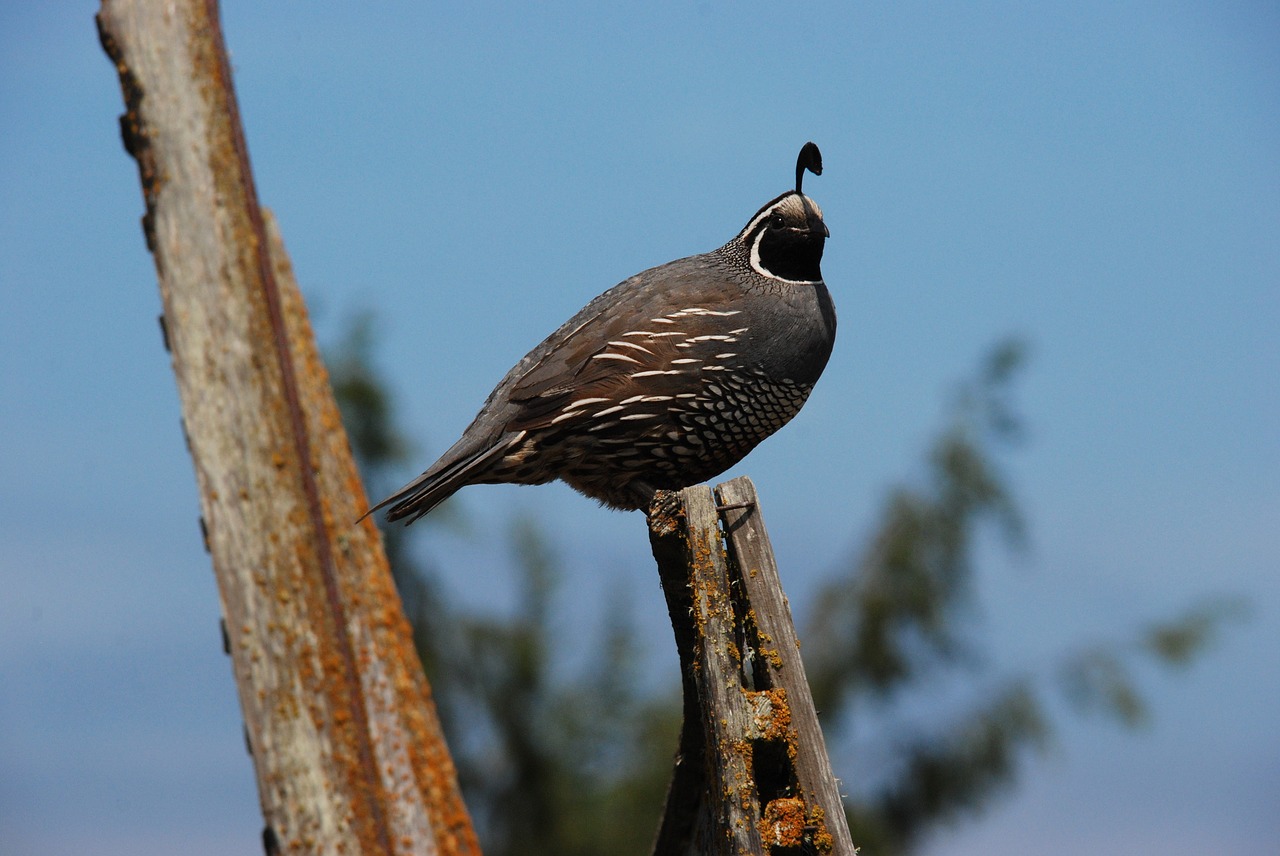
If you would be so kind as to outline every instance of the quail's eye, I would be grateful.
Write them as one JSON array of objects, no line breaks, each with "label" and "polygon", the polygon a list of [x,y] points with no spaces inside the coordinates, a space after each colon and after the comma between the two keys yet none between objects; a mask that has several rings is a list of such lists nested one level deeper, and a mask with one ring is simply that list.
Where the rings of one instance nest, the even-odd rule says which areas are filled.
[{"label": "quail's eye", "polygon": [[773,229],[781,229],[785,227],[785,218],[780,214],[773,214],[769,219],[769,226]]}]

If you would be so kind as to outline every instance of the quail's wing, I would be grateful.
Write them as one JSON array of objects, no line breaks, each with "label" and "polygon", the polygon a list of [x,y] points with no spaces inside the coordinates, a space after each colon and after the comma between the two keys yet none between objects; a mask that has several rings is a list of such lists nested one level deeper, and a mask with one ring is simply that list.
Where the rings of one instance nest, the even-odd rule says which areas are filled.
[{"label": "quail's wing", "polygon": [[708,280],[723,282],[720,273],[700,257],[689,258],[642,273],[600,296],[531,354],[531,364],[515,379],[507,399],[519,408],[509,424],[511,428],[526,429],[553,424],[588,410],[606,410],[637,397],[672,398],[691,389],[691,376],[700,376],[708,350],[724,350],[723,342],[733,339],[736,288],[728,283],[718,288],[708,288]]}]

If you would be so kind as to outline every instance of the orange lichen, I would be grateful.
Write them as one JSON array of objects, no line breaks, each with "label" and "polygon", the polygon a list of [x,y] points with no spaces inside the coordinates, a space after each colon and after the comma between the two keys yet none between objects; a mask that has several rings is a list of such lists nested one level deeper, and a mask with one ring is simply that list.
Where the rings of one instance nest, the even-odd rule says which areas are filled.
[{"label": "orange lichen", "polygon": [[763,842],[770,848],[789,848],[800,847],[804,842],[806,819],[805,802],[798,798],[788,797],[773,800],[766,806],[758,827]]},{"label": "orange lichen", "polygon": [[810,813],[810,822],[811,831],[809,837],[811,842],[816,850],[821,853],[830,853],[834,848],[834,838],[828,829],[825,820],[825,813],[821,806],[815,806]]},{"label": "orange lichen", "polygon": [[746,693],[752,704],[754,735],[755,739],[765,741],[779,741],[788,740],[792,734],[791,729],[791,712],[787,702],[786,691],[783,687],[773,689]]}]

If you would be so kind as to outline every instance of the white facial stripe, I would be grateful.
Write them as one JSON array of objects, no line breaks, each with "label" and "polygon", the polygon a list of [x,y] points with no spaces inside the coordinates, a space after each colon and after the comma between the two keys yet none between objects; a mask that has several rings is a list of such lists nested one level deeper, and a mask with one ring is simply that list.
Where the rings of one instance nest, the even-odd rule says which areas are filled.
[{"label": "white facial stripe", "polygon": [[742,230],[742,235],[748,235],[765,219],[780,211],[806,217],[810,211],[822,220],[823,214],[819,207],[813,200],[806,196],[801,197],[791,192],[760,213]]},{"label": "white facial stripe", "polygon": [[782,204],[783,200],[780,201],[761,212],[751,221],[748,224],[743,231],[743,234],[749,234],[763,221],[772,216]]}]

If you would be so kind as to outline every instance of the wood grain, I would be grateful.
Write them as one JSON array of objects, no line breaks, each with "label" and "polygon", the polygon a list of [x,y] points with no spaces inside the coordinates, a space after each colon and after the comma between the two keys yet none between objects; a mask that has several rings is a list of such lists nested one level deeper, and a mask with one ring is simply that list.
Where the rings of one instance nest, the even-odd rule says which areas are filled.
[{"label": "wood grain", "polygon": [[367,504],[301,297],[277,231],[257,200],[218,16],[213,0],[105,0],[97,19],[101,41],[119,76],[127,110],[120,123],[126,149],[137,161],[145,205],[142,230],[158,271],[165,329],[200,496],[201,526],[217,580],[228,642],[265,817],[264,845],[284,853],[407,854],[475,854],[479,851],[378,535],[371,521],[353,524]]}]

